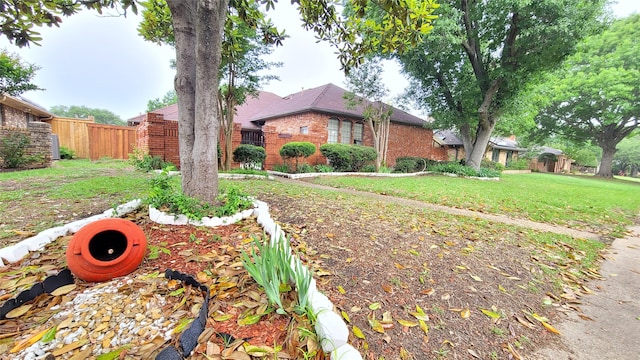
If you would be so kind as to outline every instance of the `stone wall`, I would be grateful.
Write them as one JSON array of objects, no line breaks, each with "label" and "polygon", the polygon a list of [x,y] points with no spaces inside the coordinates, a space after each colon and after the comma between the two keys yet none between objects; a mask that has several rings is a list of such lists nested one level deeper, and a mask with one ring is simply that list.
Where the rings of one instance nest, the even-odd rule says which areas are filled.
[{"label": "stone wall", "polygon": [[28,122],[25,113],[21,110],[11,107],[4,105],[0,105],[0,110],[1,112],[0,117],[2,120],[0,126],[11,128],[15,128],[26,129]]},{"label": "stone wall", "polygon": [[4,127],[0,127],[0,140],[14,133],[21,133],[30,138],[30,144],[26,147],[25,156],[39,156],[41,160],[25,165],[28,168],[39,168],[48,167],[51,165],[52,159],[51,125],[46,123],[38,122],[29,122],[27,128]]}]

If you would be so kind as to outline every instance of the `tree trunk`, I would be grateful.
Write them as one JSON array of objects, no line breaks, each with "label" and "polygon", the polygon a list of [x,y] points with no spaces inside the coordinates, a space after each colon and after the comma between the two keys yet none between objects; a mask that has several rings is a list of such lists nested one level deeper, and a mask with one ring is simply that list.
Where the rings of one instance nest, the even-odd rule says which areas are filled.
[{"label": "tree trunk", "polygon": [[612,171],[612,164],[614,156],[616,152],[616,144],[604,144],[600,145],[603,151],[601,160],[599,168],[595,176],[602,177],[610,178],[613,176]]},{"label": "tree trunk", "polygon": [[488,128],[480,126],[476,135],[475,144],[474,142],[471,148],[471,151],[466,153],[466,161],[465,165],[473,168],[476,170],[480,169],[481,162],[485,155],[486,151],[495,124],[493,121]]},{"label": "tree trunk", "polygon": [[182,179],[182,190],[185,195],[194,197],[206,202],[213,203],[218,195],[217,142],[219,131],[219,112],[216,103],[218,88],[218,72],[220,60],[222,35],[227,12],[227,0],[193,0],[189,1],[166,0],[171,12],[176,42],[177,73],[175,83],[178,98],[179,116],[179,136]]},{"label": "tree trunk", "polygon": [[233,151],[232,147],[234,119],[235,106],[232,100],[226,98],[226,106],[225,113],[226,120],[224,124],[225,143],[223,153],[224,151],[224,170],[231,170],[232,156]]}]

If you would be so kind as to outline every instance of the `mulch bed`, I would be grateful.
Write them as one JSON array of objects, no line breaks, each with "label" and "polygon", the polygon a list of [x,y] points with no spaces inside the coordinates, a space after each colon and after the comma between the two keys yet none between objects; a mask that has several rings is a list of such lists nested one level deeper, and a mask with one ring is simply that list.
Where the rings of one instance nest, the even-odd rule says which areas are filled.
[{"label": "mulch bed", "polygon": [[[304,328],[312,329],[308,319],[301,315],[286,316],[273,313],[263,292],[244,269],[239,256],[241,250],[252,244],[252,236],[262,236],[263,232],[252,217],[232,225],[215,228],[163,225],[152,222],[143,210],[125,216],[142,228],[148,239],[148,253],[139,268],[129,276],[163,273],[167,268],[194,276],[200,282],[210,288],[211,300],[207,325],[191,359],[220,358],[250,359],[240,348],[249,345],[263,348],[267,354],[276,352],[280,358],[301,358],[302,351],[318,353],[312,359],[324,359],[323,351],[317,351],[318,346],[315,340],[301,335]],[[6,300],[32,284],[65,267],[64,253],[70,237],[59,239],[46,247],[45,251],[32,253],[19,262],[0,269],[0,299]],[[0,358],[4,358],[19,339],[40,329],[40,325],[55,313],[50,307],[66,299],[47,295],[37,300],[34,308],[18,318],[0,321]],[[127,358],[148,358],[149,354],[138,354],[130,349],[127,353]],[[296,301],[293,291],[283,299],[285,307]],[[79,291],[93,285],[76,279]],[[65,354],[62,358],[78,357],[79,349]],[[262,314],[257,322],[246,320],[257,314]],[[190,300],[185,303],[185,307],[191,306]],[[72,293],[65,295],[72,297]]]}]

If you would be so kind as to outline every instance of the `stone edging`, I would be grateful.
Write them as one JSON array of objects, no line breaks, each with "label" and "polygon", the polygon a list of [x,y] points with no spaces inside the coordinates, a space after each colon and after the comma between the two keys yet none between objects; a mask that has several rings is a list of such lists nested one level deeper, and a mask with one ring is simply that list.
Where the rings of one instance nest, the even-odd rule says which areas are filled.
[{"label": "stone edging", "polygon": [[[328,298],[317,289],[316,280],[312,278],[308,293],[310,308],[316,316],[315,331],[320,340],[323,351],[330,354],[331,360],[362,360],[362,356],[354,347],[347,343],[349,334],[348,328],[340,315],[334,311],[334,305]],[[114,209],[107,210],[101,214],[96,215],[61,226],[45,230],[33,237],[24,240],[16,244],[0,249],[0,266],[4,266],[3,260],[13,263],[18,261],[24,257],[31,251],[41,250],[48,244],[60,237],[76,232],[84,226],[92,222],[112,217],[119,217],[133,211],[141,206],[142,201],[138,199],[121,205]],[[272,244],[281,240],[286,240],[286,235],[270,216],[267,202],[254,201],[254,209],[246,210],[231,217],[214,218],[200,223],[205,226],[217,226],[236,222],[252,215],[256,216],[258,224],[270,235]],[[183,215],[176,216],[166,214],[156,210],[155,216],[164,224],[183,225],[191,222]],[[295,272],[300,259],[293,256],[291,265]],[[302,266],[303,271],[309,271],[306,267]]]},{"label": "stone edging", "polygon": [[273,171],[268,170],[267,173],[271,175],[295,180],[297,179],[310,178],[324,176],[349,176],[372,177],[388,177],[392,178],[426,176],[424,175],[436,174],[453,177],[461,177],[479,180],[500,181],[500,177],[494,177],[490,178],[486,177],[464,176],[460,176],[452,173],[440,173],[429,171],[410,173],[378,173],[356,172],[337,172],[315,173],[308,173],[292,174]]}]

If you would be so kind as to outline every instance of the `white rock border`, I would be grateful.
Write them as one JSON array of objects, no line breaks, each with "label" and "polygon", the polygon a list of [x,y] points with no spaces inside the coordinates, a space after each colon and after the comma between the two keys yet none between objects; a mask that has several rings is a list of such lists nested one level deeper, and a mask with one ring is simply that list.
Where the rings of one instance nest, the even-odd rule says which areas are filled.
[{"label": "white rock border", "polygon": [[[312,279],[308,290],[308,294],[310,307],[316,317],[315,330],[324,353],[330,353],[330,360],[363,360],[361,353],[348,343],[349,331],[343,319],[334,309],[334,305],[327,296],[321,293],[317,288],[315,279]],[[89,223],[106,218],[119,217],[135,210],[142,205],[142,201],[138,199],[121,205],[114,209],[107,210],[100,214],[72,222],[66,225],[45,230],[33,237],[24,240],[16,244],[0,249],[0,266],[4,266],[3,260],[12,263],[19,261],[31,251],[41,250],[48,244],[60,237],[76,232]],[[268,204],[264,202],[255,200],[253,209],[249,209],[229,217],[217,218],[204,218],[200,221],[189,220],[185,215],[170,215],[150,207],[149,212],[151,220],[162,224],[181,225],[191,224],[197,226],[206,226],[213,227],[231,224],[251,216],[256,216],[258,223],[270,237],[271,246],[280,241],[287,241],[286,235],[270,216]],[[294,272],[298,268],[308,272],[310,270],[305,266],[301,266],[299,257],[293,257],[290,265]]]},{"label": "white rock border", "polygon": [[4,261],[11,263],[15,263],[27,255],[31,251],[36,251],[41,250],[48,244],[60,237],[76,232],[85,225],[98,220],[114,217],[120,217],[125,214],[133,211],[141,206],[142,202],[140,198],[121,205],[114,209],[109,209],[100,214],[94,215],[90,217],[72,222],[65,225],[48,229],[43,231],[32,237],[26,239],[16,244],[0,249],[0,266],[4,266]]}]

